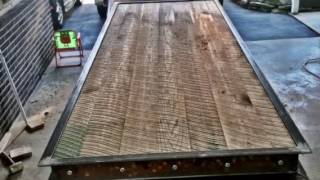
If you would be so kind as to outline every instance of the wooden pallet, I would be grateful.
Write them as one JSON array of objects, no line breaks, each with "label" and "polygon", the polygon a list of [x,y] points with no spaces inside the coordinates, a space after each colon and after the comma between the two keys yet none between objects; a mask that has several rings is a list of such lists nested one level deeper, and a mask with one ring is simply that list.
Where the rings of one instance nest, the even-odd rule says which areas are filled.
[{"label": "wooden pallet", "polygon": [[78,100],[54,153],[54,157],[60,159],[66,158],[173,152],[209,151],[219,149],[287,148],[296,146],[286,128],[242,52],[217,6],[213,1],[130,4],[120,4],[113,18]]}]

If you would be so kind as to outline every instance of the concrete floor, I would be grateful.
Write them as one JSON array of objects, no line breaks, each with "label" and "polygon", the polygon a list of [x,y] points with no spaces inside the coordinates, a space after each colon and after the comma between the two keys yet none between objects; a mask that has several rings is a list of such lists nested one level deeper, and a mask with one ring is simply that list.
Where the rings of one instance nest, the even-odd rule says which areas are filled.
[{"label": "concrete floor", "polygon": [[[295,121],[312,148],[314,154],[301,156],[302,163],[311,179],[314,180],[320,179],[320,121],[318,117],[320,117],[320,92],[320,81],[302,70],[302,64],[309,58],[320,57],[320,39],[317,34],[292,17],[281,14],[272,14],[260,13],[240,8],[228,0],[226,0],[225,8],[240,33],[247,42],[258,64],[266,76]],[[7,177],[7,171],[0,166],[0,180],[5,179],[19,179],[28,180],[47,179],[50,172],[50,168],[38,168],[37,165],[39,160],[64,107],[81,71],[81,67],[56,69],[53,64],[51,64],[25,107],[29,116],[35,116],[46,119],[46,128],[32,134],[23,133],[9,148],[16,147],[23,145],[31,145],[34,149],[34,153],[33,157],[25,161],[25,169],[22,174],[10,177]],[[69,18],[66,24],[65,28],[78,30],[82,33],[83,41],[86,52],[88,54],[102,25],[102,23],[97,14],[94,5],[87,4],[75,10]],[[313,71],[320,72],[320,67],[314,67]],[[49,116],[43,116],[44,112],[49,112]]]},{"label": "concrete floor", "polygon": [[[271,14],[258,12],[241,8],[229,0],[225,0],[224,7],[241,35],[247,43],[249,48],[254,56],[257,63],[263,72],[305,138],[311,147],[313,154],[301,155],[300,160],[308,175],[311,180],[316,180],[320,179],[320,108],[320,80],[309,74],[303,68],[303,64],[309,59],[320,58],[320,41],[319,34],[313,31],[305,25],[291,16],[283,14]],[[320,65],[312,65],[311,69],[315,72],[320,75]],[[318,24],[320,27],[320,20]]]},{"label": "concrete floor", "polygon": [[[248,44],[253,54],[256,58],[257,63],[264,73],[282,102],[312,149],[313,153],[301,156],[300,160],[310,179],[320,179],[320,111],[320,80],[305,72],[302,67],[307,58],[320,57],[320,38],[302,38],[300,39],[272,40],[249,42]],[[314,72],[320,72],[320,68],[316,68]]]},{"label": "concrete floor", "polygon": [[294,15],[293,16],[298,19],[298,20],[302,22],[315,31],[319,33],[320,33],[320,22],[319,24],[320,18],[320,12],[305,12],[301,13]]},{"label": "concrete floor", "polygon": [[[33,149],[33,155],[31,158],[24,161],[24,170],[22,173],[8,177],[7,169],[3,167],[0,162],[0,180],[13,180],[17,179],[22,180],[41,180],[48,179],[50,172],[50,168],[38,167],[38,163],[53,131],[68,100],[82,70],[82,67],[63,68],[57,69],[53,60],[46,71],[37,87],[29,99],[25,107],[28,117],[36,116],[36,118],[41,118],[45,120],[45,129],[30,134],[24,131],[7,150],[25,145],[31,146]],[[74,10],[65,23],[64,29],[73,29],[81,33],[82,41],[85,52],[85,59],[86,59],[91,50],[103,24],[103,22],[99,17],[97,13],[96,8],[92,1],[84,0],[92,4],[87,3]],[[46,116],[43,114],[46,112],[50,113]]]},{"label": "concrete floor", "polygon": [[[104,22],[98,16],[96,8],[92,1],[88,0],[84,0],[85,3],[81,6],[73,11],[66,22],[65,21],[64,29],[74,29],[81,33],[81,38],[83,45],[84,49],[90,50],[93,46],[98,35],[102,27]],[[88,3],[92,3],[93,4],[88,4]]]},{"label": "concrete floor", "polygon": [[246,41],[268,40],[275,39],[303,38],[308,37],[314,37],[318,36],[316,32],[311,31],[308,27],[297,21],[294,17],[283,14],[265,13],[241,8],[230,0],[224,0],[224,7],[238,30],[243,39]]},{"label": "concrete floor", "polygon": [[[64,69],[56,69],[54,63],[52,63],[44,75],[41,81],[25,106],[28,117],[37,116],[45,120],[45,127],[44,129],[31,134],[24,132],[18,137],[8,149],[9,149],[25,145],[29,146],[33,148],[33,156],[24,162],[24,171],[16,175],[7,178],[7,169],[0,167],[0,179],[10,179],[33,180],[48,179],[50,171],[50,168],[38,168],[37,165],[43,152],[44,148],[47,143],[60,116],[66,104],[66,101],[70,95],[79,75],[81,71],[80,67]],[[44,114],[45,112],[50,112],[46,117]]]}]

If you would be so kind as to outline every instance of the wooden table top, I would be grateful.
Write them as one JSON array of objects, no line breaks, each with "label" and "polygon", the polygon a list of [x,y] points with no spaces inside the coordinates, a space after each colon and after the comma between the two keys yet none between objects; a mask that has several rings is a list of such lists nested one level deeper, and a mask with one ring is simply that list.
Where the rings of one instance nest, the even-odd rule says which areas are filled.
[{"label": "wooden table top", "polygon": [[196,1],[190,2],[130,4],[122,4],[117,8],[106,35],[74,109],[53,155],[57,158],[104,156],[135,154],[177,152],[208,151],[220,149],[244,149],[294,147],[295,145],[286,128],[266,94],[214,1]]}]

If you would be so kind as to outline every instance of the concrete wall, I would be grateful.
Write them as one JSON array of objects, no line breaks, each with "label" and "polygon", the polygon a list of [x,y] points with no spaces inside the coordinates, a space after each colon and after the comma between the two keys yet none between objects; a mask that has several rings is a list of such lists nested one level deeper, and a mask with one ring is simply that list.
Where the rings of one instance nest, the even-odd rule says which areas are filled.
[{"label": "concrete wall", "polygon": [[[51,40],[53,32],[49,5],[48,0],[22,0],[11,9],[0,17],[0,48],[3,52],[22,101],[25,103],[40,79],[41,77],[54,55],[53,48]],[[0,139],[5,132],[6,132],[17,116],[19,112],[18,106],[14,98],[2,65],[0,62]]]}]

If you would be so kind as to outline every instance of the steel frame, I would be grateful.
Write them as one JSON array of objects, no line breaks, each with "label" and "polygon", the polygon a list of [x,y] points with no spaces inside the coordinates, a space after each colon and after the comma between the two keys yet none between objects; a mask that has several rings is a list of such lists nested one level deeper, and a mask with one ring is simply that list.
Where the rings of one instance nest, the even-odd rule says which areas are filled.
[{"label": "steel frame", "polygon": [[[173,2],[202,1],[204,0],[154,0],[132,1],[127,1],[115,2],[108,14],[108,17],[99,35],[76,86],[49,142],[39,164],[41,166],[52,166],[52,179],[75,179],[132,178],[163,178],[190,177],[217,176],[236,175],[275,174],[293,174],[297,172],[298,162],[298,155],[311,152],[310,148],[306,142],[271,86],[260,69],[255,62],[254,58],[249,49],[220,4],[221,0],[214,0],[234,36],[265,90],[289,132],[297,147],[289,148],[247,149],[235,150],[217,150],[205,152],[171,153],[131,155],[92,157],[84,157],[61,159],[57,159],[53,158],[55,147],[59,140],[62,134],[79,96],[87,76],[91,68],[100,46],[108,29],[119,4],[150,3]],[[161,170],[154,172],[155,167],[161,167]],[[203,164],[208,165],[201,168],[197,168]],[[186,169],[180,169],[181,166]],[[132,172],[138,172],[136,175]]]}]

